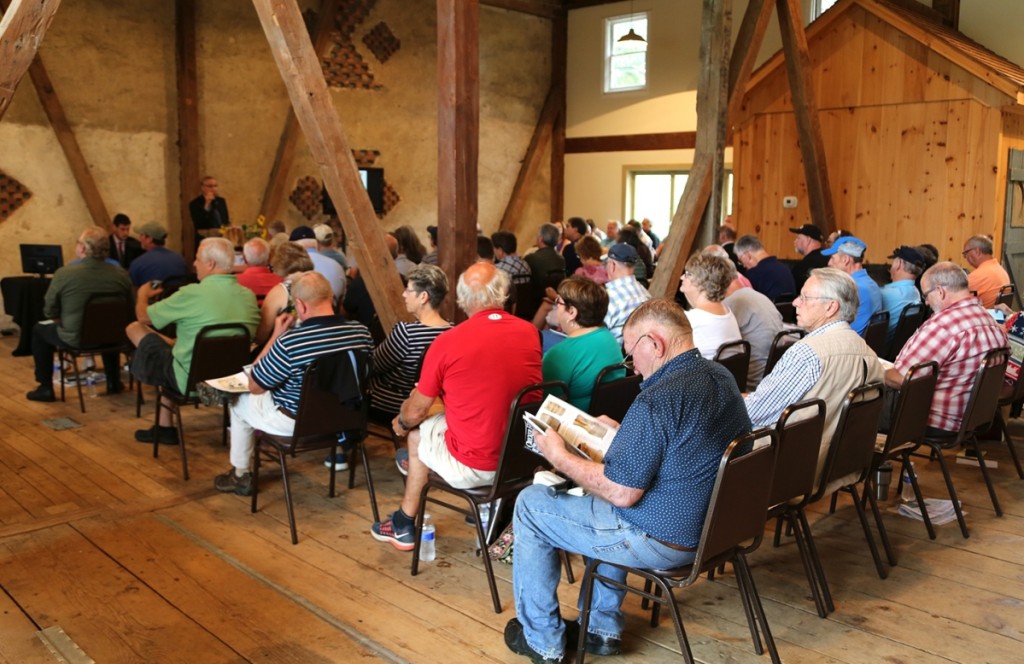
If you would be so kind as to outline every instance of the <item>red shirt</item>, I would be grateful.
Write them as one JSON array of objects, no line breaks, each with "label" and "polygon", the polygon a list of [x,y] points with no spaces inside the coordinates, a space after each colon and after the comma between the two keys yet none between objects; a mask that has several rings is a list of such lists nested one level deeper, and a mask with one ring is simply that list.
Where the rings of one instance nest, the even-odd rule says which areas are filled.
[{"label": "red shirt", "polygon": [[508,422],[510,405],[517,394],[524,386],[542,382],[540,338],[536,327],[499,309],[491,309],[477,313],[464,322],[438,336],[427,351],[417,389],[422,395],[433,398],[440,397],[444,400],[447,429],[445,437],[447,448],[454,458],[468,467],[482,471],[496,470]]},{"label": "red shirt", "polygon": [[928,422],[929,426],[948,431],[958,431],[977,372],[986,353],[995,348],[1008,345],[1006,331],[980,304],[977,298],[969,297],[933,314],[907,342],[895,361],[895,368],[904,375],[914,364],[934,360],[939,364],[939,373]]},{"label": "red shirt", "polygon": [[237,275],[238,283],[254,292],[260,304],[269,291],[276,285],[283,280],[271,271],[265,266],[248,266],[245,270]]}]

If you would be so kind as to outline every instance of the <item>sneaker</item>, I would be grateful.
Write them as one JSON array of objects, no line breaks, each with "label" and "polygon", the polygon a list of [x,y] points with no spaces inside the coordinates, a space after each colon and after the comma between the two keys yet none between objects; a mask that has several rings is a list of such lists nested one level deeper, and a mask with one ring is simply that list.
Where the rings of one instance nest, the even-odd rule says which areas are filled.
[{"label": "sneaker", "polygon": [[[597,656],[612,656],[621,654],[621,640],[616,638],[602,636],[588,632],[586,637],[585,652]],[[575,621],[565,621],[566,650],[576,650],[579,638],[579,623]]]},{"label": "sneaker", "polygon": [[176,427],[167,427],[155,425],[147,429],[140,429],[135,432],[135,441],[142,443],[153,443],[158,436],[159,438],[159,443],[163,445],[179,445],[178,434]]},{"label": "sneaker", "polygon": [[328,454],[324,461],[324,466],[329,468],[333,465],[335,471],[341,471],[346,470],[350,467],[347,461],[347,454],[343,451],[339,450],[332,455]]},{"label": "sneaker", "polygon": [[251,473],[247,472],[240,477],[236,475],[234,467],[225,473],[216,477],[214,483],[215,489],[221,492],[232,493],[243,496],[251,496],[253,492],[253,479]]},{"label": "sneaker", "polygon": [[398,471],[404,476],[408,476],[409,462],[409,453],[408,448],[400,448],[396,450],[395,461]]},{"label": "sneaker", "polygon": [[514,653],[528,657],[535,664],[558,664],[562,662],[562,657],[552,658],[545,657],[531,648],[526,640],[522,625],[517,618],[513,618],[508,622],[504,631],[504,639],[508,648]]},{"label": "sneaker", "polygon": [[389,543],[396,548],[402,551],[412,551],[415,547],[415,531],[414,526],[410,525],[405,528],[397,531],[394,526],[392,516],[390,516],[384,521],[374,523],[371,528],[371,534],[376,540]]},{"label": "sneaker", "polygon": [[52,386],[44,385],[39,385],[37,388],[26,393],[26,398],[31,401],[44,402],[53,402],[56,400],[54,391]]}]

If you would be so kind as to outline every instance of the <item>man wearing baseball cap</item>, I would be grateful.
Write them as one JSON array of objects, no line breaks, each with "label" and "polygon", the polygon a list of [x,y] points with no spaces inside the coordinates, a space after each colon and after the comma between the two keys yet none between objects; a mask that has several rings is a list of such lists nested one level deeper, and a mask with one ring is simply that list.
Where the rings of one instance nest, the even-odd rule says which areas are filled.
[{"label": "man wearing baseball cap", "polygon": [[609,249],[606,267],[609,278],[605,285],[609,296],[609,305],[604,321],[605,326],[610,330],[620,344],[622,343],[623,328],[631,313],[641,304],[651,298],[649,293],[634,277],[634,267],[640,257],[635,248],[627,243],[616,243]]},{"label": "man wearing baseball cap", "polygon": [[925,263],[924,257],[916,248],[904,245],[901,245],[888,257],[893,260],[889,270],[892,282],[881,289],[881,293],[883,309],[889,312],[889,326],[887,334],[887,342],[891,340],[903,309],[911,304],[917,304],[921,303],[921,297],[916,285],[916,279],[922,274]]},{"label": "man wearing baseball cap", "polygon": [[839,237],[829,249],[823,250],[822,254],[829,257],[829,266],[842,270],[851,276],[857,285],[860,301],[856,317],[850,325],[858,334],[862,334],[867,327],[873,314],[882,310],[881,290],[863,267],[863,261],[866,250],[866,244],[858,238],[853,236]]},{"label": "man wearing baseball cap", "polygon": [[821,230],[813,224],[805,224],[798,228],[789,228],[789,232],[795,233],[794,248],[802,258],[792,269],[797,292],[800,291],[813,269],[828,266],[829,258],[822,255],[821,250],[824,237]]},{"label": "man wearing baseball cap", "polygon": [[137,229],[140,243],[145,252],[133,260],[129,268],[129,274],[134,285],[138,287],[145,283],[156,281],[165,281],[172,277],[183,276],[190,271],[184,258],[178,253],[166,248],[165,244],[168,233],[166,227],[156,222],[152,221],[140,225]]}]

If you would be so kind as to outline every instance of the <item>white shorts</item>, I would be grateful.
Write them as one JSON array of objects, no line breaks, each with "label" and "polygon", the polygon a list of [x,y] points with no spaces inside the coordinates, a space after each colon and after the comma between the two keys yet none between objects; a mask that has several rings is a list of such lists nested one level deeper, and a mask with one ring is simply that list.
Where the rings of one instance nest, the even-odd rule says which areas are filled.
[{"label": "white shorts", "polygon": [[430,469],[439,475],[454,488],[465,489],[488,485],[494,482],[495,471],[481,471],[468,467],[453,457],[447,447],[445,440],[445,433],[448,427],[443,412],[425,419],[419,426],[420,439],[417,450],[420,460]]}]

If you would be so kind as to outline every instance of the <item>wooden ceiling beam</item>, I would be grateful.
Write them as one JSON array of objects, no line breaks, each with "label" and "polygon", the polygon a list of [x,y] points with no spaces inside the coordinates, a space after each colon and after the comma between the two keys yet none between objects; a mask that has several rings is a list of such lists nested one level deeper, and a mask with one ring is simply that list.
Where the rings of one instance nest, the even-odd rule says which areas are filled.
[{"label": "wooden ceiling beam", "polygon": [[5,114],[19,82],[37,54],[38,48],[60,4],[60,0],[13,0],[0,21],[0,119]]},{"label": "wooden ceiling beam", "polygon": [[335,108],[320,64],[298,6],[294,0],[252,0],[269,43],[271,52],[280,71],[298,120],[315,161],[319,164],[325,183],[356,256],[363,277],[383,327],[388,332],[398,320],[408,319],[402,298],[402,284],[355,163],[350,146]]},{"label": "wooden ceiling beam", "polygon": [[188,261],[196,254],[195,231],[188,206],[200,186],[200,163],[198,93],[196,43],[196,0],[176,0],[175,11],[175,43],[178,129],[179,195],[182,252]]},{"label": "wooden ceiling beam", "polygon": [[510,11],[528,14],[546,18],[555,18],[562,10],[560,0],[480,0],[480,4]]}]

